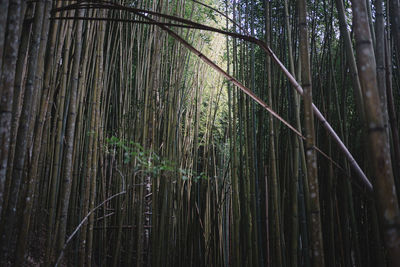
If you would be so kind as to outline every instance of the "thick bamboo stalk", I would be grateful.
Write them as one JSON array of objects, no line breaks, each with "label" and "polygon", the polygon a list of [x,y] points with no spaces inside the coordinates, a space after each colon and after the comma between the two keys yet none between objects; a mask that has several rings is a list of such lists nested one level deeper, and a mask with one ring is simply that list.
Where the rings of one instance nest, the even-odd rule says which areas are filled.
[{"label": "thick bamboo stalk", "polygon": [[374,176],[374,190],[379,216],[382,219],[384,240],[388,252],[389,266],[400,266],[400,231],[397,226],[399,222],[400,215],[397,196],[394,184],[390,154],[390,148],[387,135],[384,126],[384,118],[382,113],[377,84],[376,65],[370,32],[368,26],[368,16],[365,1],[361,0],[352,0],[353,20],[356,43],[357,61],[361,85],[363,91],[368,131],[370,153],[370,157]]},{"label": "thick bamboo stalk", "polygon": [[[2,212],[4,193],[4,187],[6,176],[10,139],[11,121],[14,85],[15,74],[19,43],[19,36],[21,5],[21,0],[10,0],[8,8],[8,22],[6,26],[6,30],[8,33],[4,41],[4,55],[1,60],[0,79],[0,94],[1,99],[0,106],[0,144],[2,144],[0,158],[0,215]],[[6,5],[1,6],[6,8]]]},{"label": "thick bamboo stalk", "polygon": [[315,146],[315,136],[314,121],[312,105],[312,90],[311,75],[309,51],[309,45],[307,23],[307,8],[305,0],[300,0],[298,3],[299,16],[300,42],[300,60],[302,68],[302,84],[304,89],[303,93],[306,136],[306,144],[305,148],[306,152],[307,172],[310,194],[311,230],[311,251],[312,265],[316,267],[321,267],[325,266],[322,232],[320,208],[319,183],[318,178],[316,152],[314,148]]}]

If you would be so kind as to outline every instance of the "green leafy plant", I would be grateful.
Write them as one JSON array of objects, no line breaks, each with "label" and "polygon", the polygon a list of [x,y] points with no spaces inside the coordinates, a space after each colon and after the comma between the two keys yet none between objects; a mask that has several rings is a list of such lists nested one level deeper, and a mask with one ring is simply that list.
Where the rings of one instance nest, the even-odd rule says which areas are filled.
[{"label": "green leafy plant", "polygon": [[162,172],[167,173],[177,172],[181,176],[182,180],[187,180],[191,179],[196,182],[202,179],[204,180],[208,178],[204,172],[202,172],[199,174],[192,170],[178,168],[176,163],[169,160],[161,157],[153,151],[144,148],[138,143],[131,141],[123,140],[115,136],[106,139],[106,145],[105,149],[107,153],[111,153],[112,148],[121,149],[123,153],[123,164],[128,164],[134,162],[135,166],[134,165],[135,170],[140,171],[148,175],[151,175],[155,177],[159,176]]}]

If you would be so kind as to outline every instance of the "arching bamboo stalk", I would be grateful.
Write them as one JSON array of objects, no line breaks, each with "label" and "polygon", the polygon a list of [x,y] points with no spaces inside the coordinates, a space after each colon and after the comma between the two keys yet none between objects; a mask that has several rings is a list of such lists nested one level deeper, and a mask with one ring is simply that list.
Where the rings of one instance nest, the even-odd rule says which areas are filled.
[{"label": "arching bamboo stalk", "polygon": [[[252,92],[248,90],[235,79],[229,75],[225,76],[224,71],[208,59],[202,53],[195,49],[181,37],[167,27],[171,24],[158,22],[148,18],[141,13],[147,13],[164,17],[191,25],[183,27],[192,27],[225,34],[251,42],[255,43],[267,53],[283,72],[288,79],[299,94],[303,96],[303,89],[278,58],[265,43],[253,37],[232,33],[206,26],[183,19],[168,15],[162,14],[157,12],[117,5],[106,4],[105,6],[100,5],[98,6],[94,5],[93,8],[97,7],[130,11],[148,19],[148,22],[124,20],[128,22],[143,23],[153,24],[157,25],[166,31],[177,40],[211,66],[227,78],[230,81],[237,86],[277,118],[277,114],[268,108],[267,105]],[[326,130],[327,130],[348,159],[351,165],[369,191],[372,191],[372,186],[368,179],[357,163],[354,158],[340,139],[336,133],[316,106],[313,103],[312,106],[314,113],[321,122]],[[287,126],[289,124],[282,122],[298,135],[298,132],[291,126]],[[79,6],[70,5],[67,9],[79,8]],[[85,6],[85,5],[81,8],[91,8],[91,5]],[[57,12],[65,9],[55,9],[54,12]],[[171,26],[181,26],[178,24],[174,24]],[[92,18],[96,19],[102,20],[102,18]],[[64,17],[63,19],[68,19],[68,17]]]}]

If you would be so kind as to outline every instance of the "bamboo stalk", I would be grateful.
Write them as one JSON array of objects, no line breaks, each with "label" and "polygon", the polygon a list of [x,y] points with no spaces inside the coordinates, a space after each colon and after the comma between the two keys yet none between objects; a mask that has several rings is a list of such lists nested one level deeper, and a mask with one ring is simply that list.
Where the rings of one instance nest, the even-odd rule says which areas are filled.
[{"label": "bamboo stalk", "polygon": [[[0,46],[5,47],[0,51],[5,55],[1,58],[0,81],[1,104],[0,107],[0,142],[2,146],[0,157],[0,214],[2,213],[4,194],[4,187],[6,176],[8,157],[10,142],[10,135],[12,115],[13,92],[17,58],[18,52],[19,33],[20,25],[19,25],[21,9],[21,0],[10,0],[8,6],[8,22],[6,26],[6,30],[8,33],[3,43],[2,41]],[[8,4],[2,3],[2,7],[6,8]],[[0,36],[4,30],[0,29]],[[1,25],[5,25],[2,22]]]},{"label": "bamboo stalk", "polygon": [[[77,109],[77,91],[79,83],[79,70],[81,62],[82,38],[82,29],[83,21],[78,19],[77,26],[75,44],[74,62],[72,68],[72,81],[71,86],[69,107],[68,116],[68,122],[66,130],[66,145],[64,169],[65,169],[60,193],[61,205],[60,210],[58,240],[56,245],[58,253],[62,251],[64,246],[67,227],[67,223],[69,203],[72,181],[73,148],[75,132]],[[83,16],[83,10],[79,10],[76,15]]]},{"label": "bamboo stalk", "polygon": [[300,43],[300,58],[302,69],[302,84],[304,89],[303,93],[305,125],[306,131],[306,144],[305,148],[306,152],[307,174],[310,192],[311,231],[311,251],[312,265],[316,267],[318,266],[322,267],[325,266],[324,249],[322,234],[320,207],[319,182],[318,178],[316,153],[314,149],[315,143],[314,117],[312,115],[313,111],[311,73],[309,51],[309,45],[307,23],[307,8],[305,0],[301,0],[298,4],[299,15]]},{"label": "bamboo stalk", "polygon": [[364,97],[364,103],[366,110],[366,116],[368,124],[368,132],[371,163],[374,175],[375,195],[379,214],[384,226],[383,232],[386,249],[388,250],[389,266],[396,266],[400,265],[400,233],[396,226],[399,222],[399,213],[398,201],[394,183],[388,138],[384,126],[384,118],[382,112],[377,85],[376,68],[376,64],[372,45],[371,34],[368,27],[368,21],[367,10],[365,1],[359,0],[352,0],[352,7],[354,14],[353,19],[357,52],[357,64],[360,71],[359,75]]}]

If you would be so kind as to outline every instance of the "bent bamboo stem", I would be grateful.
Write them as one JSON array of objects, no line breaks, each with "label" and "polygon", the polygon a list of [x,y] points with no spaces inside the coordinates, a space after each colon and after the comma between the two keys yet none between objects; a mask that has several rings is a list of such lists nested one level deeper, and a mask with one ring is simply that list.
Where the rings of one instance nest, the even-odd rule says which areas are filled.
[{"label": "bent bamboo stem", "polygon": [[[303,96],[303,89],[297,81],[269,47],[262,41],[251,36],[233,33],[200,24],[184,19],[151,11],[105,2],[99,2],[95,5],[81,4],[75,4],[54,10],[52,13],[70,9],[89,8],[101,8],[132,12],[149,21],[135,21],[123,20],[126,22],[130,22],[150,24],[155,24],[165,31],[175,39],[200,58],[207,64],[218,72],[238,87],[255,101],[279,120],[300,137],[305,138],[295,128],[288,123],[274,111],[262,100],[250,90],[223,70],[217,65],[196,49],[175,32],[165,26],[171,26],[193,28],[216,32],[257,44],[261,49],[265,51],[278,66],[298,93]],[[313,102],[312,107],[314,113],[345,155],[353,169],[366,187],[368,191],[372,192],[373,186],[354,158],[327,120]],[[144,13],[169,19],[188,24],[189,25],[174,24],[158,22],[143,14]],[[84,19],[82,18],[76,18],[61,17],[60,19]],[[102,18],[88,18],[96,20],[102,20]]]},{"label": "bent bamboo stem", "polygon": [[59,266],[61,260],[64,254],[64,251],[69,243],[83,225],[88,219],[91,214],[102,206],[116,197],[122,195],[126,193],[126,190],[125,190],[113,195],[105,200],[97,206],[91,210],[90,211],[82,220],[75,229],[72,233],[68,238],[64,244],[60,252],[59,251],[59,255],[55,264],[55,267]]}]

